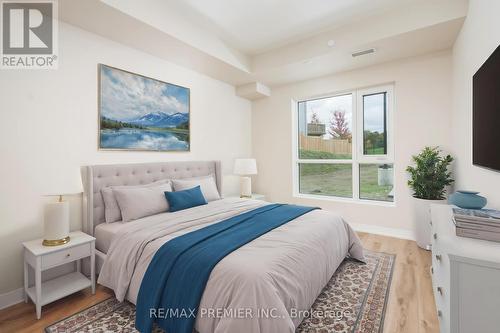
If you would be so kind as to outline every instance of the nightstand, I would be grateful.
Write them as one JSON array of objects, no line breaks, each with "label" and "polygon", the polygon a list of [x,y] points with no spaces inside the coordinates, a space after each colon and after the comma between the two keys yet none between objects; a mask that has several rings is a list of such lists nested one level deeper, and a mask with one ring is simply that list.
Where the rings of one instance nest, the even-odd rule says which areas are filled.
[{"label": "nightstand", "polygon": [[[70,233],[70,241],[66,244],[58,246],[42,246],[42,239],[35,240],[23,243],[24,249],[24,279],[25,303],[30,297],[35,304],[37,319],[40,319],[42,306],[69,295],[85,288],[92,287],[92,293],[95,294],[95,238],[82,232],[79,231]],[[76,271],[42,283],[41,278],[42,271],[65,264],[76,261]],[[90,279],[81,273],[81,259],[90,257]],[[35,286],[29,286],[29,270],[30,266],[34,270],[35,278]]]}]

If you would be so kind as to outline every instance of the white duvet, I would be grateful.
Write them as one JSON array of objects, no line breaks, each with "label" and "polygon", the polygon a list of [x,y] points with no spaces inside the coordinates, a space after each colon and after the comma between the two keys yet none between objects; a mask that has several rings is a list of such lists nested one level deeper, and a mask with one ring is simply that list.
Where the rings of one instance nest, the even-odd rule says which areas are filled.
[{"label": "white duvet", "polygon": [[[334,213],[322,210],[314,210],[261,236],[228,255],[215,266],[207,283],[196,318],[195,329],[201,333],[222,333],[293,332],[302,320],[301,311],[308,310],[345,257],[349,255],[363,261],[363,250],[358,237],[344,220]],[[201,206],[177,212],[155,215],[125,224],[114,237],[98,279],[99,283],[114,290],[118,301],[126,299],[135,304],[143,276],[156,251],[167,241],[178,236],[220,221],[266,204],[262,201],[235,199],[223,199]]]}]

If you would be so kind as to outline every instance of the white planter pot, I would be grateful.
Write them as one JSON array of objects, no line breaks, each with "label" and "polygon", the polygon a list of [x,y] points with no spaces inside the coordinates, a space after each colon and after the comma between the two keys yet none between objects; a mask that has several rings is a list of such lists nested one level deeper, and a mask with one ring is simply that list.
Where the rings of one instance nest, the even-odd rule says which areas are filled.
[{"label": "white planter pot", "polygon": [[393,168],[388,168],[386,169],[382,168],[378,168],[378,185],[381,186],[392,186],[393,184]]},{"label": "white planter pot", "polygon": [[431,246],[431,228],[430,221],[431,223],[430,204],[446,204],[447,200],[427,200],[413,197],[414,217],[414,225],[417,245],[421,248],[426,250],[430,250]]}]

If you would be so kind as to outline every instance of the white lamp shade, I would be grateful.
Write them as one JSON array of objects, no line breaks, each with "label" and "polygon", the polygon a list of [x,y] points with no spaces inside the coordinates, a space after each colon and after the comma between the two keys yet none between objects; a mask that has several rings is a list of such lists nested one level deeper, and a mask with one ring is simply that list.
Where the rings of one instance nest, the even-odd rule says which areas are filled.
[{"label": "white lamp shade", "polygon": [[81,175],[80,168],[71,168],[67,169],[63,168],[64,169],[55,169],[51,170],[52,174],[47,176],[46,178],[48,182],[45,186],[45,195],[50,196],[76,194],[83,192],[83,188]]},{"label": "white lamp shade", "polygon": [[234,169],[234,174],[241,175],[253,175],[257,174],[257,169],[256,160],[254,159],[237,159],[235,160]]},{"label": "white lamp shade", "polygon": [[58,202],[46,203],[44,211],[44,239],[50,241],[63,239],[69,235],[69,207],[68,202],[62,201],[64,202]]}]

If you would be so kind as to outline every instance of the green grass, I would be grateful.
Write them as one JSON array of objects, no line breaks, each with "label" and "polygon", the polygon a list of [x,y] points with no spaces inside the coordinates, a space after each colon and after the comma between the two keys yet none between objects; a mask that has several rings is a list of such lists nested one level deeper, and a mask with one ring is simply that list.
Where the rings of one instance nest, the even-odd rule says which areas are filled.
[{"label": "green grass", "polygon": [[[302,163],[299,167],[300,181],[300,193],[330,196],[346,197],[351,198],[353,194],[352,187],[352,164],[306,164]],[[378,167],[375,163],[360,166],[360,197],[364,199],[386,201],[393,201],[388,195],[393,186],[378,186]]]},{"label": "green grass", "polygon": [[189,142],[190,138],[190,135],[189,128],[174,128],[170,127],[166,128],[154,127],[149,127],[148,129],[160,132],[164,131],[165,132],[169,132],[176,136],[180,140]]},{"label": "green grass", "polygon": [[187,134],[189,133],[189,129],[184,129],[168,127],[167,128],[157,127],[148,127],[147,129],[153,130],[156,131],[165,131],[174,133]]},{"label": "green grass", "polygon": [[[349,154],[337,154],[329,152],[323,151],[318,151],[299,149],[299,158],[302,159],[351,159],[353,155]],[[384,155],[384,147],[379,147],[375,148],[365,149],[365,155]]]},{"label": "green grass", "polygon": [[320,151],[316,151],[300,149],[299,152],[299,158],[302,159],[350,159],[352,158],[351,154],[335,154],[330,152]]},{"label": "green grass", "polygon": [[392,191],[393,186],[382,186],[378,185],[378,165],[374,164],[368,164],[364,165],[360,165],[360,197],[363,199],[375,200],[384,201],[393,201],[393,199],[387,196]]},{"label": "green grass", "polygon": [[351,164],[300,164],[300,192],[310,194],[335,196],[344,197],[352,197],[352,168]]},{"label": "green grass", "polygon": [[384,147],[375,147],[377,148],[373,148],[365,149],[364,152],[365,155],[384,155]]}]

